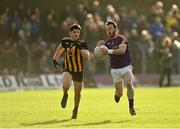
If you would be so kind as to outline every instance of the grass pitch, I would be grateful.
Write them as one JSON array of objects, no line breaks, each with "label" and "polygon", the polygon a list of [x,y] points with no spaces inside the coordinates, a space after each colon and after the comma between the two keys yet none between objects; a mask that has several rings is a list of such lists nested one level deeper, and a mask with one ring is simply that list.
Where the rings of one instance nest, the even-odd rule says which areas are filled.
[{"label": "grass pitch", "polygon": [[152,127],[153,128],[180,128],[180,88],[176,87],[171,88],[136,88],[135,97],[135,104],[137,115],[132,117],[129,113],[128,108],[128,103],[125,89],[124,94],[119,103],[115,103],[113,96],[114,94],[114,88],[105,88],[90,89],[84,88],[82,92],[82,96],[77,120],[72,120],[70,119],[73,107],[73,96],[74,94],[72,89],[70,90],[69,95],[67,106],[65,109],[60,108],[60,102],[62,95],[62,90],[45,90],[27,91],[5,92],[0,92],[0,127],[5,128],[5,127],[28,128],[60,128],[65,127],[78,128],[80,127],[87,128],[140,128]]}]

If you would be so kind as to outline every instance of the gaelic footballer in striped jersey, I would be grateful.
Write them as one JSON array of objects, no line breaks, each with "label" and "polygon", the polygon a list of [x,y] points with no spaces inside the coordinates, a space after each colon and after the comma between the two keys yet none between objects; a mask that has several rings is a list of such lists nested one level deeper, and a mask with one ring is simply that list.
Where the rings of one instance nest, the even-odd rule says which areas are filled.
[{"label": "gaelic footballer in striped jersey", "polygon": [[82,86],[83,78],[83,60],[89,60],[90,58],[90,54],[87,47],[86,42],[80,38],[80,36],[81,26],[77,24],[74,24],[69,27],[69,37],[67,37],[63,38],[59,46],[56,50],[53,59],[53,61],[55,68],[59,68],[57,67],[60,66],[58,62],[59,57],[63,55],[64,54],[63,73],[63,96],[61,102],[61,107],[64,108],[65,108],[67,103],[68,97],[68,91],[70,87],[71,83],[72,79],[73,80],[74,86],[75,95],[74,96],[74,107],[71,119],[76,119],[77,117],[79,104],[80,102]]}]

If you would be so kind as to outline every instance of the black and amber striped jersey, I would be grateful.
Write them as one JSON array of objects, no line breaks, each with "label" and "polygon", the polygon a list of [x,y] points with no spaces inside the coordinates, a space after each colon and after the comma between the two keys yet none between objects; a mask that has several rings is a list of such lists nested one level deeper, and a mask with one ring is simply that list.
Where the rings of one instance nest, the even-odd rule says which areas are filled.
[{"label": "black and amber striped jersey", "polygon": [[79,47],[77,46],[81,46],[82,49],[84,49],[88,50],[86,42],[80,39],[76,41],[72,41],[69,37],[65,38],[61,41],[61,46],[65,49],[64,58],[64,62],[63,67],[64,71],[76,72],[80,72],[83,71],[83,59],[80,51],[81,51]]}]

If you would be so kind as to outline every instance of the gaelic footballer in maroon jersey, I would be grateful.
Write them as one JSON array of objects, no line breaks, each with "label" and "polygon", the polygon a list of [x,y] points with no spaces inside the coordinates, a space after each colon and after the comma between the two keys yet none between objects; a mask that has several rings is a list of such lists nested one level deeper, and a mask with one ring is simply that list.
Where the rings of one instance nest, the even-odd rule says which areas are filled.
[{"label": "gaelic footballer in maroon jersey", "polygon": [[131,63],[130,51],[129,53],[128,43],[127,39],[123,36],[118,34],[118,30],[116,22],[112,21],[108,21],[106,24],[106,31],[108,38],[106,41],[102,40],[97,43],[98,46],[103,45],[104,45],[109,49],[101,48],[101,51],[104,55],[109,54],[110,58],[111,68],[111,73],[115,87],[115,93],[114,98],[117,103],[120,101],[120,98],[123,94],[123,87],[124,83],[126,84],[127,88],[127,94],[129,102],[129,111],[132,116],[137,114],[136,113],[134,107],[134,95],[133,80],[133,76]]}]

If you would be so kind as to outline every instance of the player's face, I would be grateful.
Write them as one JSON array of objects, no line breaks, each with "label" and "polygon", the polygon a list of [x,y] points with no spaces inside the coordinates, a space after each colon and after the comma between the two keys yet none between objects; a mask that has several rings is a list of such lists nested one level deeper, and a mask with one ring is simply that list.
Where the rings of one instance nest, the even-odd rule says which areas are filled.
[{"label": "player's face", "polygon": [[117,30],[112,24],[108,24],[110,25],[107,25],[106,30],[107,35],[109,38],[113,38],[114,37]]},{"label": "player's face", "polygon": [[80,30],[79,29],[75,29],[71,31],[70,30],[69,36],[70,34],[70,38],[74,41],[79,39],[80,35]]}]

